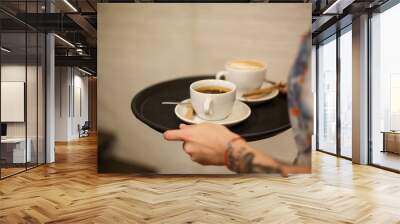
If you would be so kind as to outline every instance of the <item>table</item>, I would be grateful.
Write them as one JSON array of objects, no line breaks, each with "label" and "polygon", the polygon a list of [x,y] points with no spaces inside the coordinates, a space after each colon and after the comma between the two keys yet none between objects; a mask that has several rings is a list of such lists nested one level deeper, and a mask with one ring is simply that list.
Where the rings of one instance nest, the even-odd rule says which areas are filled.
[{"label": "table", "polygon": [[389,152],[393,153],[400,154],[400,132],[392,131],[383,131],[381,132],[383,135],[383,148],[382,152]]},{"label": "table", "polygon": [[[5,161],[5,163],[14,164],[21,164],[27,162],[31,162],[31,148],[32,142],[30,138],[24,139],[26,138],[4,138],[6,139],[1,139],[2,151],[2,157]],[[27,141],[26,153],[25,150],[25,145]]]},{"label": "table", "polygon": [[[162,82],[148,87],[142,90],[133,97],[131,104],[131,109],[136,118],[153,129],[161,133],[167,130],[178,128],[179,124],[183,122],[178,119],[174,113],[175,105],[160,105],[164,101],[180,101],[189,98],[189,85],[195,81],[203,79],[209,79],[215,77],[214,75],[204,75],[198,76],[185,77]],[[252,112],[250,117],[246,120],[229,128],[234,132],[240,135],[248,141],[253,141],[268,138],[280,133],[290,128],[290,122],[288,114],[287,99],[286,95],[280,94],[276,98],[264,103],[256,105],[250,105]]]}]

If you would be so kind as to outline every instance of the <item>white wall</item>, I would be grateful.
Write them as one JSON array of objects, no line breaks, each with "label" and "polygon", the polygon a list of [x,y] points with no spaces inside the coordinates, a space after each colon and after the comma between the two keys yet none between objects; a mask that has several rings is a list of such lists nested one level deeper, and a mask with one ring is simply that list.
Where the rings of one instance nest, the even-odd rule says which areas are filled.
[{"label": "white wall", "polygon": [[70,81],[69,82],[68,67],[56,67],[55,70],[55,141],[68,141],[68,126],[69,106],[68,102],[69,98],[68,93],[68,88]]},{"label": "white wall", "polygon": [[[1,81],[11,81],[26,82],[25,77],[26,79],[26,68],[28,73],[28,75],[33,74],[37,75],[36,74],[36,67],[31,66],[25,67],[25,65],[11,64],[7,65],[2,65],[1,68]],[[8,122],[7,125],[7,136],[10,137],[25,137],[25,122]],[[34,93],[27,93],[28,97],[36,97],[36,92],[32,92]],[[33,120],[29,116],[33,114],[28,114],[28,119],[29,122]],[[28,125],[29,128],[33,125]],[[7,108],[2,108],[2,110],[3,110]],[[28,129],[28,134],[30,133]],[[36,105],[34,105],[35,107],[36,109]]]},{"label": "white wall", "polygon": [[79,88],[80,88],[81,92],[81,103],[82,109],[81,107],[82,112],[80,116],[75,116],[78,118],[77,122],[82,124],[86,121],[88,121],[88,77],[86,76],[82,76],[83,73],[80,73],[80,75],[75,75],[75,80],[74,85]]},{"label": "white wall", "polygon": [[[4,81],[18,81],[25,82],[26,69],[25,65],[16,65],[18,64],[13,65],[9,64],[11,65],[2,65],[1,68],[1,80]],[[10,122],[12,123],[7,123],[7,137],[25,137],[25,122]],[[27,67],[28,71],[32,71],[33,67]],[[4,109],[6,108],[2,108],[2,110]]]},{"label": "white wall", "polygon": [[[88,119],[88,78],[81,72],[75,68],[67,67],[56,67],[55,94],[55,141],[67,141],[79,138],[78,128],[78,124],[83,125]],[[82,114],[77,106],[77,105],[81,105]]]},{"label": "white wall", "polygon": [[[41,67],[31,66],[27,66],[19,64],[5,64],[1,66],[1,81],[11,81],[26,82],[26,108],[23,109],[26,110],[27,120],[24,122],[7,122],[7,137],[14,138],[19,138],[27,136],[30,140],[32,152],[32,158],[35,158],[32,162],[36,162],[36,153],[39,152],[39,163],[44,163],[44,148],[45,142],[44,136],[45,132],[44,127],[45,123],[44,118],[44,75]],[[6,110],[8,108],[1,108],[2,110]]]}]

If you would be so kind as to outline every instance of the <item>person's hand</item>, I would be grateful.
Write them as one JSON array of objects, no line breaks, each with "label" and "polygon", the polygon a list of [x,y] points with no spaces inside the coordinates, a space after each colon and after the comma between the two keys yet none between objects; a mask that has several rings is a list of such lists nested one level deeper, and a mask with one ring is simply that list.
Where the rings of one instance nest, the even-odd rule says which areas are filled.
[{"label": "person's hand", "polygon": [[166,131],[164,134],[164,138],[167,140],[179,141],[183,141],[183,148],[186,153],[190,156],[192,160],[199,163],[203,165],[224,165],[224,156],[226,148],[227,143],[234,138],[238,137],[238,135],[232,132],[225,127],[221,125],[206,123],[195,125],[189,125],[181,124],[179,129]]},{"label": "person's hand", "polygon": [[[164,139],[172,141],[182,141],[184,151],[190,156],[193,161],[203,165],[225,165],[225,153],[227,149],[227,143],[237,138],[239,140],[230,143],[233,145],[233,149],[227,154],[228,160],[234,158],[234,159],[229,162],[228,168],[238,173],[249,172],[264,172],[262,173],[279,172],[283,176],[287,176],[287,172],[285,167],[277,161],[262,152],[251,147],[245,140],[238,138],[240,136],[228,130],[225,126],[207,123],[201,123],[203,124],[189,125],[181,124],[177,130],[169,130],[164,133]],[[253,160],[249,160],[248,157],[253,157]]]},{"label": "person's hand", "polygon": [[288,90],[287,84],[280,82],[278,84],[278,88],[281,93],[286,94],[287,94]]}]

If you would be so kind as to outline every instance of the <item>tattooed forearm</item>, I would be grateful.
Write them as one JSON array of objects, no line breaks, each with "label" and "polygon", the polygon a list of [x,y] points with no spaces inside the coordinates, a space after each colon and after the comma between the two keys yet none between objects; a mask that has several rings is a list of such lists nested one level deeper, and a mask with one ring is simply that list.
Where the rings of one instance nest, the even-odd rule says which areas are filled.
[{"label": "tattooed forearm", "polygon": [[251,173],[253,170],[253,165],[254,153],[250,152],[246,152],[248,153],[244,153],[244,155],[239,157],[240,162],[238,163],[240,164],[239,168],[241,173]]},{"label": "tattooed forearm", "polygon": [[254,157],[253,153],[248,151],[245,147],[242,147],[235,149],[231,146],[229,147],[228,148],[228,168],[232,170],[233,171],[240,173],[247,173],[251,172],[252,168],[252,162]]},{"label": "tattooed forearm", "polygon": [[[227,150],[228,150],[228,168],[236,172],[239,172],[238,165],[238,156],[235,156],[233,152],[233,150],[234,150],[232,146],[229,146]],[[237,153],[240,154],[242,154],[243,150],[246,150],[243,148],[239,148]]]},{"label": "tattooed forearm", "polygon": [[[239,146],[235,147],[231,144],[228,144],[227,153],[228,160],[227,165],[229,169],[238,173],[277,173],[281,172],[279,164],[282,164],[268,157],[262,158],[259,157],[265,157],[259,153],[255,154],[253,150],[246,146]],[[262,163],[256,164],[253,160],[258,156],[258,160]]]},{"label": "tattooed forearm", "polygon": [[256,173],[279,173],[281,172],[279,168],[278,167],[274,167],[268,166],[257,164],[253,164],[253,172]]}]

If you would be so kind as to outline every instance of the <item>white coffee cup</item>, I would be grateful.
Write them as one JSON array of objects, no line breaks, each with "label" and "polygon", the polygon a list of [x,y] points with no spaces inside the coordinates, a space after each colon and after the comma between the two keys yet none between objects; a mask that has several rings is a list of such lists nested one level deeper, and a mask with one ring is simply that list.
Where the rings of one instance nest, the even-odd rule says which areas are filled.
[{"label": "white coffee cup", "polygon": [[[190,92],[191,102],[197,116],[205,120],[213,121],[225,119],[227,117],[231,114],[235,102],[236,96],[236,85],[228,81],[222,80],[210,79],[193,82],[190,86]],[[211,91],[216,92],[211,94]]]},{"label": "white coffee cup", "polygon": [[218,72],[215,79],[224,79],[233,83],[237,86],[237,92],[246,92],[258,89],[261,87],[266,77],[266,71],[267,69],[265,64],[261,62],[253,60],[233,60],[225,63],[225,71]]}]

